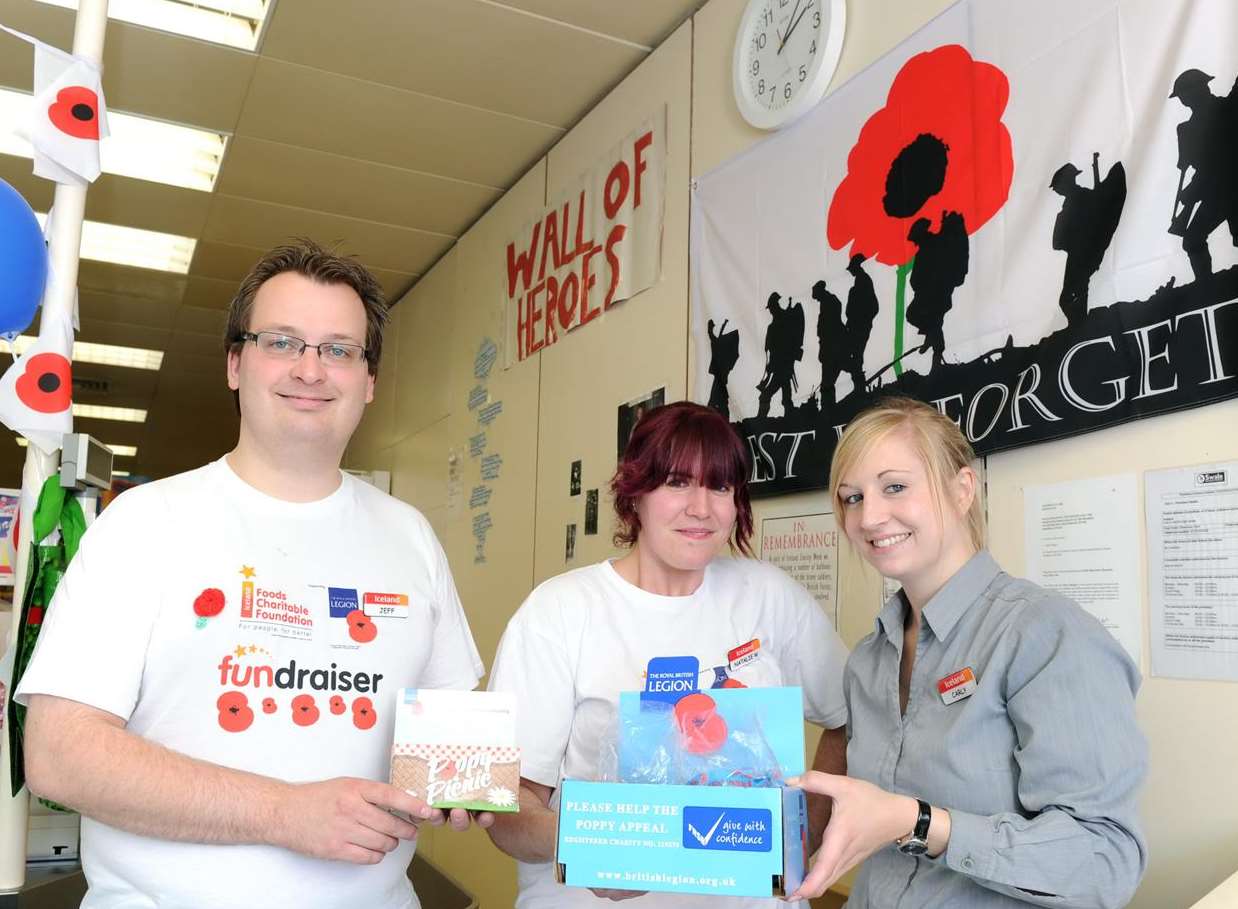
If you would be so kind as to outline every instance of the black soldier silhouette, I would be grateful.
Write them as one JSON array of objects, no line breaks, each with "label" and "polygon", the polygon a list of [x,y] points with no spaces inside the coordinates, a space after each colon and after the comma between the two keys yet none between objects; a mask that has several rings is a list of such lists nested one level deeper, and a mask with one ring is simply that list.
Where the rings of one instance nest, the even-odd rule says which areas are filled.
[{"label": "black soldier silhouette", "polygon": [[1104,178],[1100,177],[1099,154],[1094,152],[1092,160],[1093,187],[1089,188],[1078,185],[1077,178],[1081,171],[1072,163],[1063,164],[1053,175],[1049,187],[1063,197],[1062,207],[1055,221],[1051,247],[1067,254],[1059,306],[1072,326],[1086,317],[1090,279],[1098,270],[1115,233],[1126,198],[1126,181],[1124,168],[1120,161],[1114,164]]},{"label": "black soldier silhouette", "polygon": [[798,386],[795,374],[795,365],[802,357],[805,326],[803,306],[790,300],[785,308],[779,305],[781,296],[773,292],[766,302],[772,320],[767,329],[765,342],[766,362],[764,375],[757,387],[759,394],[758,417],[768,416],[771,399],[776,392],[780,392],[784,417],[792,414],[794,408],[792,395]]},{"label": "black soldier silhouette", "polygon": [[848,364],[848,351],[841,299],[829,291],[824,280],[819,280],[812,287],[811,295],[819,304],[817,324],[818,356],[821,367],[820,403],[822,408],[834,405],[836,397],[835,386],[840,373]]},{"label": "black soldier silhouette", "polygon": [[955,289],[962,284],[968,272],[969,244],[963,216],[957,212],[946,212],[942,216],[940,229],[936,232],[930,231],[931,221],[927,218],[919,218],[912,225],[907,238],[918,247],[910,279],[914,297],[906,312],[907,321],[919,330],[925,339],[920,351],[931,349],[933,369],[942,363],[945,343],[943,329],[944,318],[952,306],[952,296]]},{"label": "black soldier silhouette", "polygon": [[739,357],[739,333],[737,329],[727,331],[727,320],[723,321],[721,326],[715,334],[715,323],[711,318],[707,325],[708,334],[710,339],[711,357],[708,371],[713,377],[708,405],[717,410],[729,419],[729,393],[727,387],[729,376]]},{"label": "black soldier silhouette", "polygon": [[1197,281],[1212,275],[1212,261],[1207,245],[1208,236],[1223,222],[1227,222],[1234,245],[1238,247],[1238,80],[1227,96],[1214,95],[1208,85],[1213,77],[1197,69],[1188,69],[1178,76],[1169,97],[1177,99],[1191,111],[1189,118],[1177,126],[1179,180],[1169,232],[1181,238]]},{"label": "black soldier silhouette", "polygon": [[853,284],[848,294],[846,309],[846,353],[847,367],[856,391],[863,393],[866,386],[864,371],[865,352],[874,320],[880,308],[872,279],[862,267],[867,258],[861,254],[855,254],[850,258],[847,270],[853,277]]}]

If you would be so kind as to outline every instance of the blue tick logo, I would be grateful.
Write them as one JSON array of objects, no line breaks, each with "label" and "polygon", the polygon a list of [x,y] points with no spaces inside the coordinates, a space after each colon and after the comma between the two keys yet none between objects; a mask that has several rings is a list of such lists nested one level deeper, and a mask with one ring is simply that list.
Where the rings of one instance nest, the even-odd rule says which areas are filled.
[{"label": "blue tick logo", "polygon": [[769,852],[772,848],[773,829],[771,812],[767,809],[724,808],[713,806],[684,806],[682,843],[684,848],[717,851]]}]

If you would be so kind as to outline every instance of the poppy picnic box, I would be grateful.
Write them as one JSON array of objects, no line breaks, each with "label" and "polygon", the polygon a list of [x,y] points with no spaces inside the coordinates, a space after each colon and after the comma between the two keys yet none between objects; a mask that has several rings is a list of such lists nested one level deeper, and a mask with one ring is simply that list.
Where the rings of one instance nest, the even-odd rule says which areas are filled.
[{"label": "poppy picnic box", "polygon": [[[799,688],[726,688],[693,693],[662,706],[639,693],[621,694],[617,777],[625,782],[563,781],[560,796],[556,862],[556,880],[573,887],[760,897],[783,896],[794,891],[803,880],[808,857],[806,802],[803,790],[782,787],[781,779],[804,772],[802,694]],[[678,734],[674,743],[658,728],[658,711]],[[647,782],[659,778],[681,780],[687,777],[694,782]]]},{"label": "poppy picnic box", "polygon": [[519,748],[516,743],[514,694],[493,692],[419,689],[404,688],[397,695],[391,764],[391,783],[438,809],[460,808],[496,812],[517,812],[520,773]]}]

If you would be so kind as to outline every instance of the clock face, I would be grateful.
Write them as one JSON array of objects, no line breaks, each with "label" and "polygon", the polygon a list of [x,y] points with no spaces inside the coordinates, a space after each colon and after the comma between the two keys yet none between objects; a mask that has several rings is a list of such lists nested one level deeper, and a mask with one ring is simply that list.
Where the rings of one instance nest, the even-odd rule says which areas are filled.
[{"label": "clock face", "polygon": [[789,122],[817,103],[823,95],[837,65],[842,43],[845,0],[750,0],[737,35],[734,58],[734,89],[740,111],[749,122],[760,128],[773,128]]}]

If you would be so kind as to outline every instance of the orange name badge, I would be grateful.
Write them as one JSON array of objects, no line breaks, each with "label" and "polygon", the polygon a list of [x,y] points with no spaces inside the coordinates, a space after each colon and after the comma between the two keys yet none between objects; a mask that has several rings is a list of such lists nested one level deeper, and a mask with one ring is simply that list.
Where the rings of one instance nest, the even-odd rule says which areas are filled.
[{"label": "orange name badge", "polygon": [[755,638],[747,643],[735,648],[728,652],[728,671],[735,671],[757,660],[759,656],[760,640]]},{"label": "orange name badge", "polygon": [[944,704],[949,705],[972,695],[977,687],[977,681],[973,671],[969,666],[940,679],[937,683],[937,687]]},{"label": "orange name badge", "polygon": [[387,593],[365,592],[363,596],[362,608],[365,615],[373,617],[409,618],[409,598],[407,594],[397,593]]}]

